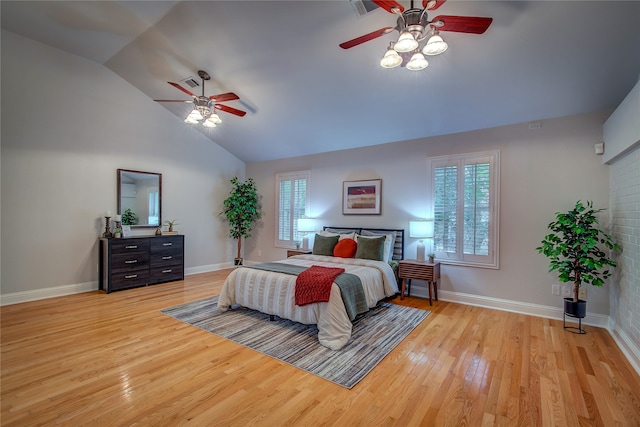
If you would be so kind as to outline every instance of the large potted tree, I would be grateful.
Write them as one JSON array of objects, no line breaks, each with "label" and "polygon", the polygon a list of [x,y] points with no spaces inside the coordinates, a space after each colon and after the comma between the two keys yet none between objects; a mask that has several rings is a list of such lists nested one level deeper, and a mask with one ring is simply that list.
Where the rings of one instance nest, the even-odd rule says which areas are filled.
[{"label": "large potted tree", "polygon": [[240,182],[237,177],[233,177],[230,181],[233,187],[228,196],[223,203],[223,211],[219,214],[224,215],[230,226],[230,237],[237,240],[237,255],[234,261],[234,265],[238,266],[243,264],[241,252],[242,242],[242,238],[250,237],[254,222],[261,218],[258,193],[253,179],[249,178],[244,182]]},{"label": "large potted tree", "polygon": [[[591,284],[599,287],[603,286],[605,280],[612,274],[608,267],[616,267],[616,263],[604,249],[611,251],[620,250],[620,246],[616,244],[610,235],[598,228],[598,221],[596,214],[606,209],[594,209],[592,201],[587,201],[586,206],[579,200],[573,209],[565,213],[556,212],[556,219],[546,227],[552,232],[545,236],[540,246],[535,249],[549,258],[549,271],[557,271],[559,282],[573,282],[572,298],[564,298],[564,312],[570,316],[582,319],[586,314],[586,301],[579,299],[579,289],[584,284]],[[582,329],[578,328],[580,333],[585,333]]]}]

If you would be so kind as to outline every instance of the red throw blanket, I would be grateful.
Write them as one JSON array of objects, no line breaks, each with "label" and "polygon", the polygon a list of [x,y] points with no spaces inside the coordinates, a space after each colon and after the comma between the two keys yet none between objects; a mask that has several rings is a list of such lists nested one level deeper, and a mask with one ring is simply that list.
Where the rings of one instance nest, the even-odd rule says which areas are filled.
[{"label": "red throw blanket", "polygon": [[337,276],[345,272],[345,269],[319,266],[314,265],[300,273],[297,277],[295,291],[295,303],[300,306],[316,302],[324,302],[329,301],[332,283]]}]

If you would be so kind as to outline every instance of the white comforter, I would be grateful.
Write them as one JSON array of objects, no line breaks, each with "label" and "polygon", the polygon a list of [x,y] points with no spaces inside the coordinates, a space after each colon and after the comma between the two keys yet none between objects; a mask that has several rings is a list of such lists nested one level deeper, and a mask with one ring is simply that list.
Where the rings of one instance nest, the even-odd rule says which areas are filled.
[{"label": "white comforter", "polygon": [[[319,330],[318,337],[320,343],[333,350],[341,349],[348,341],[351,335],[352,324],[347,314],[338,286],[333,282],[329,301],[300,306],[295,305],[295,283],[298,276],[242,267],[234,270],[226,279],[218,300],[218,309],[224,311],[235,304],[305,324],[316,324]],[[356,275],[361,279],[368,306],[372,309],[380,300],[398,293],[398,286],[392,269],[387,262],[349,258],[342,258],[314,255],[298,255],[279,262],[309,267],[315,265],[344,268],[346,272]]]}]

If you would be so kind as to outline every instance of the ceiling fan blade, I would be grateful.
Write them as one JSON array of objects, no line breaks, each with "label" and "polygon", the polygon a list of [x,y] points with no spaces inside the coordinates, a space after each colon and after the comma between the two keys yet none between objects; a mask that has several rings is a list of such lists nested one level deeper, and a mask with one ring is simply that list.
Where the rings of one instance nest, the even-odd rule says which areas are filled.
[{"label": "ceiling fan blade", "polygon": [[241,99],[234,93],[229,92],[231,93],[217,94],[219,95],[213,95],[209,97],[212,100],[217,102],[221,102]]},{"label": "ceiling fan blade", "polygon": [[436,28],[440,31],[445,31],[476,34],[483,34],[494,20],[492,18],[482,17],[473,17],[455,16],[441,15],[433,19],[431,22],[442,21],[443,25]]},{"label": "ceiling fan blade", "polygon": [[435,10],[439,8],[447,0],[423,0],[422,4],[424,9],[431,10]]},{"label": "ceiling fan blade", "polygon": [[172,82],[166,82],[168,83],[176,88],[180,90],[186,94],[191,96],[193,97],[197,97],[193,93],[179,85],[179,84]]},{"label": "ceiling fan blade", "polygon": [[404,10],[404,7],[400,4],[393,0],[371,0],[380,7],[391,13],[397,13],[392,9],[398,9],[401,14]]},{"label": "ceiling fan blade", "polygon": [[363,43],[377,38],[389,33],[395,29],[392,27],[385,27],[354,39],[340,44],[339,46],[344,49],[348,49]]},{"label": "ceiling fan blade", "polygon": [[189,103],[193,103],[193,100],[155,100],[153,101],[160,102],[172,102]]},{"label": "ceiling fan blade", "polygon": [[215,104],[214,107],[218,110],[224,111],[231,114],[242,117],[247,114],[245,113],[247,112],[237,109],[221,104]]}]

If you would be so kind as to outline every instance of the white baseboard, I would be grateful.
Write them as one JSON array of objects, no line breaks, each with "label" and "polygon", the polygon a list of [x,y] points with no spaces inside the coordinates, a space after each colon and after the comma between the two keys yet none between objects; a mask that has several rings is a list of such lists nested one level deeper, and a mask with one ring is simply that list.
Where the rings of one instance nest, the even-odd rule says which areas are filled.
[{"label": "white baseboard", "polygon": [[[440,300],[506,311],[559,320],[564,318],[563,307],[548,306],[504,299],[469,294],[442,290],[438,290],[438,296]],[[583,320],[583,324],[604,328],[608,328],[610,316],[596,313],[588,313]],[[428,289],[425,287],[420,287],[416,286],[411,289],[411,295],[428,299]],[[577,323],[574,319],[567,317],[567,322]]]},{"label": "white baseboard", "polygon": [[54,287],[6,294],[0,295],[0,306],[8,305],[62,296],[93,291],[98,290],[100,282],[96,281],[83,283],[66,285]]},{"label": "white baseboard", "polygon": [[[0,306],[9,305],[26,302],[68,295],[87,292],[94,291],[99,289],[99,281],[93,281],[84,283],[67,285],[6,294],[0,295]],[[214,264],[185,269],[185,276],[224,269],[233,267],[233,262],[228,263]]]},{"label": "white baseboard", "polygon": [[608,328],[611,335],[618,346],[637,373],[640,375],[640,348],[625,332],[614,329],[614,323],[612,319]]}]

